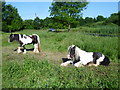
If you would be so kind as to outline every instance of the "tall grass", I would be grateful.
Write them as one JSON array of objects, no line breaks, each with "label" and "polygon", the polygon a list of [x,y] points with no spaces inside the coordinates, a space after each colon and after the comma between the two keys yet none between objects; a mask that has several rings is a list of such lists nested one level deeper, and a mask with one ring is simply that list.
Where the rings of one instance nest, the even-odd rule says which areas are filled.
[{"label": "tall grass", "polygon": [[[13,51],[19,44],[16,42],[10,43],[6,42],[8,41],[9,33],[3,33],[2,38],[2,52],[3,62],[2,69],[3,85],[2,83],[3,88],[118,88],[118,63],[117,65],[118,59],[118,38],[116,37],[98,37],[86,35],[84,35],[80,32],[58,32],[60,33],[53,32],[49,32],[46,30],[25,30],[18,32],[14,33],[29,34],[27,35],[35,33],[40,36],[41,44],[41,48],[42,52],[40,54],[36,55],[31,52],[32,53],[28,52],[27,53],[26,55],[21,54],[17,54],[17,53]],[[111,61],[111,62],[110,66],[106,67],[102,66],[96,67],[88,67],[76,68],[71,65],[67,67],[59,67],[62,62],[62,57],[59,56],[59,53],[63,54],[67,54],[67,49],[69,45],[74,44],[76,45],[82,49],[87,51],[100,52],[110,57]],[[54,53],[49,55],[56,55],[52,61],[53,57],[51,56],[48,57],[49,53]],[[31,48],[34,46],[30,45],[29,45],[25,47],[27,48]]]},{"label": "tall grass", "polygon": [[78,31],[84,33],[94,33],[101,34],[114,35],[118,35],[119,29],[120,27],[116,25],[111,25],[113,26],[109,25],[97,25],[95,26],[91,26],[85,27],[87,26],[83,27],[83,26],[78,28],[74,28],[73,31]]}]

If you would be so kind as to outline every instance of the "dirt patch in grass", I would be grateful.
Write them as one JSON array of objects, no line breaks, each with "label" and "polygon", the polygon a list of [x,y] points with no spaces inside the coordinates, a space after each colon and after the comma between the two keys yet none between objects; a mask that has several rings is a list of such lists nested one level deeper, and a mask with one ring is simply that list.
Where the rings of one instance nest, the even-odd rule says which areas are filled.
[{"label": "dirt patch in grass", "polygon": [[62,63],[62,58],[65,58],[67,56],[67,52],[53,52],[41,51],[41,52],[37,54],[33,53],[33,51],[27,51],[27,53],[25,54],[22,53],[18,54],[17,51],[14,51],[15,48],[7,47],[3,47],[2,50],[3,56],[2,54],[3,62],[5,61],[9,61],[7,60],[11,61],[15,61],[13,60],[17,61],[21,62],[19,61],[24,61],[24,58],[25,60],[28,56],[28,58],[32,58],[36,60],[48,60],[48,61],[53,63],[54,64],[58,64]]}]

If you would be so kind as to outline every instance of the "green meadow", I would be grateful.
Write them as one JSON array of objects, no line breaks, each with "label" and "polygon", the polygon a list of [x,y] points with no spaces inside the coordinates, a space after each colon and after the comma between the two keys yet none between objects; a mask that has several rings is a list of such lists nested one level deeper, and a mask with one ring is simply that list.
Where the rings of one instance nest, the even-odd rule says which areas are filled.
[{"label": "green meadow", "polygon": [[[33,34],[37,34],[40,36],[40,40],[41,44],[40,45],[41,51],[39,54],[35,54],[31,51],[27,51],[27,54],[19,54],[15,51],[13,50],[15,49],[19,46],[18,42],[15,41],[11,43],[8,43],[8,38],[10,34],[11,33],[6,33],[2,32],[2,87],[5,88],[118,88],[118,41],[118,37],[103,37],[87,35],[83,34],[83,32],[89,32],[96,33],[99,28],[93,31],[92,31],[88,28],[82,27],[84,28],[78,28],[74,29],[70,32],[66,32],[65,30],[58,30],[58,32],[50,32],[47,30],[34,30],[26,29],[22,31],[16,32],[13,33],[27,34],[28,35]],[[70,65],[66,67],[61,67],[60,65],[62,62],[62,58],[66,58],[67,54],[67,50],[68,46],[73,44],[76,45],[82,49],[87,51],[96,52],[100,52],[108,56],[109,57],[111,62],[109,66],[87,67],[89,66],[76,68],[74,66]],[[33,48],[33,45],[27,45],[26,48],[29,49]],[[114,34],[116,34],[118,29],[116,28],[117,29],[113,29]],[[106,28],[104,27],[100,27],[104,29]],[[107,32],[101,32],[102,34]]]}]

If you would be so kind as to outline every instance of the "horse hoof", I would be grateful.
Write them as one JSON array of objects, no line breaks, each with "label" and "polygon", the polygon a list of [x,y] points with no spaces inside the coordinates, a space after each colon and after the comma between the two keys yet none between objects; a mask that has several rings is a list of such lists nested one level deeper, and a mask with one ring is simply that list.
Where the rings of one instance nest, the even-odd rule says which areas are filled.
[{"label": "horse hoof", "polygon": [[66,66],[66,65],[62,63],[60,66]]},{"label": "horse hoof", "polygon": [[23,54],[26,54],[26,52],[23,52]]},{"label": "horse hoof", "polygon": [[34,52],[36,51],[32,51],[36,54],[41,53],[38,51]]}]

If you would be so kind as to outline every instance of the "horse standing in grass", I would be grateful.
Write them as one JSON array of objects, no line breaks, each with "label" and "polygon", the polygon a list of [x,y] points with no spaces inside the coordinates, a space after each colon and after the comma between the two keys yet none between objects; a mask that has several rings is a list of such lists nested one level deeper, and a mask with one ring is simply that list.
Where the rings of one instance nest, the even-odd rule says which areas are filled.
[{"label": "horse standing in grass", "polygon": [[72,64],[76,67],[80,67],[88,65],[88,66],[92,66],[105,65],[105,66],[109,65],[110,61],[109,58],[101,53],[97,52],[87,52],[83,50],[82,50],[76,46],[74,45],[72,45],[68,47],[68,52],[67,59],[68,57],[69,61],[67,61],[61,64],[61,66],[67,66],[68,64]]},{"label": "horse standing in grass", "polygon": [[40,39],[38,35],[36,34],[29,35],[21,34],[10,34],[8,41],[9,42],[11,42],[15,40],[19,42],[20,44],[21,45],[17,48],[17,52],[20,53],[22,52],[21,49],[22,46],[23,48],[23,53],[26,54],[26,50],[25,45],[32,44],[34,45],[34,51],[32,52],[37,53],[41,52],[40,51]]}]

